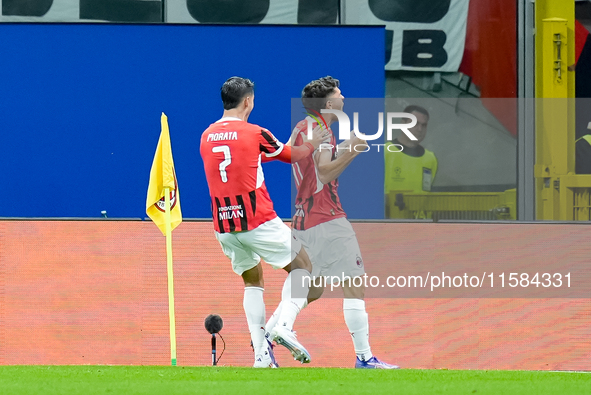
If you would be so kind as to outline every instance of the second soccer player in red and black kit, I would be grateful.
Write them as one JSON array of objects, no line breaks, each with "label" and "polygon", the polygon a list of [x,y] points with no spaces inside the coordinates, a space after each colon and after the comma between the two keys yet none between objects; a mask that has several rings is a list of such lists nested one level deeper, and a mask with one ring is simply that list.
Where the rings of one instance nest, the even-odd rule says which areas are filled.
[{"label": "second soccer player in red and black kit", "polygon": [[[307,303],[306,298],[291,298],[291,283],[304,284],[303,278],[310,276],[311,266],[310,260],[298,240],[276,214],[266,187],[261,162],[275,159],[290,163],[311,154],[328,134],[316,127],[313,139],[294,149],[278,141],[268,129],[246,122],[254,106],[254,84],[248,79],[233,76],[222,85],[221,93],[224,110],[223,117],[211,125],[202,135],[200,149],[210,193],[215,234],[225,255],[231,260],[234,272],[243,277],[245,287],[243,304],[255,353],[254,367],[277,367],[267,336],[289,349],[295,359],[305,363],[310,361],[310,354],[298,341],[292,329],[296,316]],[[275,327],[265,333],[265,307],[263,297],[263,276],[261,258],[275,268],[283,268],[288,274],[282,292],[282,313]]]},{"label": "second soccer player in red and black kit", "polygon": [[[292,165],[295,183],[298,190],[295,202],[295,214],[292,222],[294,233],[306,249],[313,266],[311,273],[314,280],[308,294],[309,302],[321,297],[324,288],[317,285],[317,279],[328,278],[347,278],[352,279],[363,276],[365,272],[363,260],[355,232],[347,219],[338,195],[338,177],[363,150],[357,150],[356,145],[365,146],[366,142],[352,133],[349,139],[338,145],[330,126],[338,118],[332,113],[322,113],[322,110],[343,110],[344,98],[341,92],[339,80],[328,76],[309,82],[302,91],[302,101],[306,110],[321,117],[320,121],[330,133],[326,140],[313,155],[294,161]],[[363,285],[355,287],[355,281],[348,280],[342,282],[343,296],[343,314],[352,339],[356,356],[355,367],[374,369],[395,369],[399,366],[386,363],[376,358],[372,353],[369,341],[369,322],[364,299],[365,289]],[[311,119],[306,119],[297,124],[292,134],[295,148],[304,145],[307,132],[307,124]],[[268,321],[268,327],[275,326],[275,321],[282,313],[282,303]]]}]

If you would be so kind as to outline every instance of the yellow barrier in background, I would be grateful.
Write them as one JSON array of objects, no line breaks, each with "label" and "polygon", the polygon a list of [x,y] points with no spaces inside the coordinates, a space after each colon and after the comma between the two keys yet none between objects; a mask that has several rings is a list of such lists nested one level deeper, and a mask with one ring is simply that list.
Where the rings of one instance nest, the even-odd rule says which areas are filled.
[{"label": "yellow barrier in background", "polygon": [[389,218],[408,219],[432,219],[436,221],[443,219],[472,220],[516,220],[516,188],[502,192],[461,192],[417,193],[398,191],[391,191],[389,197]]}]

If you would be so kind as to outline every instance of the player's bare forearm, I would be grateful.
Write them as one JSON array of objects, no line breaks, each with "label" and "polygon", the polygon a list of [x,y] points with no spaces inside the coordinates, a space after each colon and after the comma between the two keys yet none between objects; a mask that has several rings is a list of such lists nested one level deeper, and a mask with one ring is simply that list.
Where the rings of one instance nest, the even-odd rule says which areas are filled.
[{"label": "player's bare forearm", "polygon": [[326,184],[338,178],[340,175],[354,159],[358,154],[355,152],[345,151],[334,160],[331,160],[331,153],[329,150],[321,151],[316,154],[318,176],[321,183]]},{"label": "player's bare forearm", "polygon": [[350,140],[345,140],[339,144],[338,145],[337,152],[347,150],[351,143],[350,144]]},{"label": "player's bare forearm", "polygon": [[294,147],[286,144],[283,148],[280,154],[270,158],[264,155],[263,154],[261,162],[264,163],[269,162],[273,160],[278,160],[282,162],[289,163],[297,162],[307,156],[314,152],[314,148],[311,144],[306,142],[303,145]]},{"label": "player's bare forearm", "polygon": [[332,160],[332,150],[322,150],[321,146],[315,157],[318,173],[319,180],[324,184],[328,183],[338,178],[341,174],[360,152],[355,147],[360,146],[367,145],[366,141],[359,138],[351,132],[350,138],[339,144],[337,150],[338,155],[335,160]]},{"label": "player's bare forearm", "polygon": [[314,147],[308,142],[307,142],[303,144],[304,145],[293,147],[287,146],[288,149],[291,148],[291,156],[289,159],[288,163],[294,163],[299,161],[305,157],[306,157],[314,152]]}]

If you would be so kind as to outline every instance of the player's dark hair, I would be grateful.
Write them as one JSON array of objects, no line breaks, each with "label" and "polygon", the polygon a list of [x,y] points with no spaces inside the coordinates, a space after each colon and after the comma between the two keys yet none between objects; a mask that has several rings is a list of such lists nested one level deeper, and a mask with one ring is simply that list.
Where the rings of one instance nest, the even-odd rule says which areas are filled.
[{"label": "player's dark hair", "polygon": [[302,92],[302,102],[305,108],[319,111],[326,107],[326,98],[336,90],[340,85],[339,80],[327,75],[317,80],[312,81],[305,86]]},{"label": "player's dark hair", "polygon": [[254,91],[254,83],[249,79],[238,77],[231,77],[222,85],[221,92],[221,96],[224,109],[229,110],[237,107],[244,97],[253,93]]},{"label": "player's dark hair", "polygon": [[408,113],[417,112],[424,115],[428,118],[430,118],[429,112],[425,108],[418,105],[408,105],[404,110],[405,113]]}]

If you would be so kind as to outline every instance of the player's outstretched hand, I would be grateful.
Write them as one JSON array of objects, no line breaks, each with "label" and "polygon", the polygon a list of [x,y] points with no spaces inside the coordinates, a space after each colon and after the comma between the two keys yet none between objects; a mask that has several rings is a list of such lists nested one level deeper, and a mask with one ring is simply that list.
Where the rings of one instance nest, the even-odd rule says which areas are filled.
[{"label": "player's outstretched hand", "polygon": [[311,143],[316,150],[322,143],[330,143],[330,133],[327,129],[322,127],[321,125],[318,125],[312,130],[313,138],[308,140],[307,135],[303,134],[303,139],[304,143],[307,142]]},{"label": "player's outstretched hand", "polygon": [[354,147],[353,151],[358,154],[358,153],[363,152],[365,151],[365,147],[368,146],[367,141],[360,138],[352,131],[351,130],[350,139],[350,144]]}]

